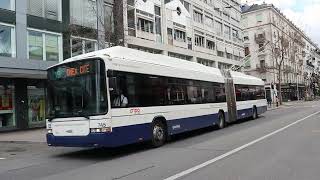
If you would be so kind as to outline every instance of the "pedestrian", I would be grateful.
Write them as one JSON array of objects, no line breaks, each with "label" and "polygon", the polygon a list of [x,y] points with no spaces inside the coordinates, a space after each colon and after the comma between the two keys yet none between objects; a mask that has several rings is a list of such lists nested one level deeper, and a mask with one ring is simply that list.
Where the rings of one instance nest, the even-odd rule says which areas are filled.
[{"label": "pedestrian", "polygon": [[268,107],[271,107],[272,101],[271,97],[269,96],[267,96],[267,99]]},{"label": "pedestrian", "polygon": [[277,95],[276,97],[276,107],[280,106],[279,105],[279,99]]}]

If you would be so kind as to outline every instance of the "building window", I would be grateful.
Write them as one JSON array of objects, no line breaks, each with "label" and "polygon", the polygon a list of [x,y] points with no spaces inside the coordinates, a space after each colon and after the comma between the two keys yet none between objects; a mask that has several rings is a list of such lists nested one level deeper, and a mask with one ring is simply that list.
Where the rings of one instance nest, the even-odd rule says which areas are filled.
[{"label": "building window", "polygon": [[88,39],[77,37],[72,37],[71,40],[71,57],[72,57],[83,54],[91,52],[98,50],[97,41],[95,40]]},{"label": "building window", "polygon": [[217,51],[217,55],[220,57],[224,57],[224,52],[220,51]]},{"label": "building window", "polygon": [[97,27],[97,14],[95,8],[96,10],[96,0],[70,0],[70,22],[77,25],[91,28],[96,29]]},{"label": "building window", "polygon": [[1,0],[0,3],[0,9],[13,10],[15,9],[15,0]]},{"label": "building window", "polygon": [[168,52],[168,56],[177,58],[185,60],[189,60],[192,58],[185,55],[175,53],[171,52]]},{"label": "building window", "polygon": [[61,61],[62,59],[62,37],[60,34],[45,32],[38,31],[32,30],[28,30],[28,59],[36,60],[53,61]]},{"label": "building window", "polygon": [[134,36],[135,38],[136,34],[136,23],[135,18],[136,20],[135,15],[135,9],[131,7],[128,7],[127,15],[128,27],[128,35],[130,36]]},{"label": "building window", "polygon": [[14,27],[7,25],[0,24],[0,56],[11,57],[15,57],[15,31]]},{"label": "building window", "polygon": [[230,27],[225,25],[224,30],[224,34],[225,38],[230,39],[231,39],[230,28]]},{"label": "building window", "polygon": [[174,38],[176,41],[182,42],[186,42],[186,33],[182,31],[175,29]]},{"label": "building window", "polygon": [[114,23],[113,6],[110,4],[105,4],[104,15],[104,21],[106,22],[104,22],[106,34],[110,36],[109,34],[110,34],[114,33]]},{"label": "building window", "polygon": [[220,63],[219,61],[218,66],[218,68],[221,69],[229,69],[232,65],[224,63]]},{"label": "building window", "polygon": [[203,14],[201,12],[195,11],[194,10],[193,17],[194,21],[199,23],[203,23]]},{"label": "building window", "polygon": [[263,21],[263,17],[261,13],[259,14],[257,14],[256,17],[257,23],[261,23]]},{"label": "building window", "polygon": [[60,59],[59,56],[59,36],[55,35],[47,34],[45,36],[45,44],[46,60],[49,61],[58,61]]},{"label": "building window", "polygon": [[161,8],[158,6],[154,6],[155,10],[155,15],[161,16]]},{"label": "building window", "polygon": [[43,36],[41,32],[29,31],[28,35],[29,51],[29,59],[39,60],[43,60],[44,59],[43,50]]},{"label": "building window", "polygon": [[215,62],[214,61],[206,60],[208,59],[197,58],[197,62],[200,64],[202,64],[206,66],[213,67],[215,67]]},{"label": "building window", "polygon": [[238,30],[234,29],[232,29],[232,33],[233,41],[237,41],[239,37],[239,33]]},{"label": "building window", "polygon": [[214,50],[215,48],[215,42],[208,40],[207,41],[207,49]]},{"label": "building window", "polygon": [[190,11],[190,4],[188,2],[184,1],[184,6],[189,13]]},{"label": "building window", "polygon": [[223,26],[222,28],[222,23],[217,21],[216,21],[215,25],[216,24],[215,26],[216,32],[218,36],[222,36]]},{"label": "building window", "polygon": [[210,27],[213,27],[214,24],[213,19],[212,17],[206,16],[205,17],[205,24]]},{"label": "building window", "polygon": [[45,0],[47,1],[41,0],[43,1],[35,0],[28,0],[28,14],[49,19],[60,21],[62,20],[61,11],[61,0]]},{"label": "building window", "polygon": [[226,53],[227,60],[228,59],[232,59],[232,54],[230,53]]},{"label": "building window", "polygon": [[245,47],[245,56],[248,56],[250,53],[249,47]]},{"label": "building window", "polygon": [[138,24],[137,28],[138,30],[150,33],[154,33],[153,28],[153,23],[154,22],[150,21],[140,18],[138,18]]},{"label": "building window", "polygon": [[195,35],[195,46],[201,47],[205,47],[204,41],[204,37],[197,35]]}]

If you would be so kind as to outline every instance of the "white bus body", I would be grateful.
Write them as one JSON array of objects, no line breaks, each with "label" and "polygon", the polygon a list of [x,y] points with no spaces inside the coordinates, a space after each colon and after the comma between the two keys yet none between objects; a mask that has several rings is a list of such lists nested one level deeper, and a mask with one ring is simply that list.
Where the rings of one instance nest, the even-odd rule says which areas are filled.
[{"label": "white bus body", "polygon": [[[221,120],[220,117],[222,112],[226,122],[230,122],[233,120],[228,119],[228,103],[226,102],[205,103],[183,104],[165,104],[157,106],[132,106],[120,108],[113,108],[110,90],[110,79],[113,72],[131,73],[141,75],[142,77],[156,78],[160,77],[171,78],[201,82],[212,83],[219,85],[225,85],[225,78],[222,74],[219,69],[209,67],[196,63],[156,54],[152,54],[122,47],[113,47],[111,48],[102,50],[86,54],[71,58],[48,69],[48,75],[51,70],[61,67],[68,68],[71,63],[84,61],[97,60],[104,62],[106,78],[104,79],[106,86],[106,100],[102,95],[98,95],[102,102],[107,103],[105,113],[99,113],[96,115],[85,115],[81,116],[82,110],[75,116],[69,116],[61,117],[53,115],[47,119],[47,141],[49,146],[88,147],[115,147],[138,142],[152,140],[154,131],[153,130],[155,121],[160,121],[165,128],[165,135],[167,136],[219,124]],[[236,119],[241,119],[264,113],[267,108],[267,103],[265,97],[259,99],[236,101]],[[247,88],[264,87],[264,82],[260,79],[237,72],[231,72],[231,76],[234,83],[234,87],[242,86]],[[68,72],[70,76],[81,76],[78,71],[84,71],[84,66],[90,74],[90,67],[82,63],[79,67],[73,66],[73,72]],[[56,104],[48,109],[55,109],[53,114],[58,114],[62,105]],[[96,68],[101,66],[99,63],[93,64]],[[188,95],[183,94],[182,100],[186,102],[188,101],[183,99]],[[200,94],[205,95],[204,90],[200,90]],[[49,84],[52,77],[48,77]],[[126,91],[132,91],[129,87]],[[55,73],[61,73],[56,70]],[[94,76],[98,79],[96,73]]]}]

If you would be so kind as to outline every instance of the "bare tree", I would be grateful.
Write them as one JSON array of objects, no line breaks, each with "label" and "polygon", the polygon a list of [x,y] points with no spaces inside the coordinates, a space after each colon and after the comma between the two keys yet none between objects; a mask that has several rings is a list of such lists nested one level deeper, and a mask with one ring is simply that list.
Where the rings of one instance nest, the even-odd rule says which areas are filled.
[{"label": "bare tree", "polygon": [[92,39],[98,39],[98,45],[99,49],[106,47],[117,46],[124,46],[125,41],[124,38],[124,17],[123,19],[124,3],[123,5],[124,0],[115,0],[113,5],[105,4],[104,1],[97,1],[94,3],[89,4],[88,10],[89,14],[86,16],[93,16],[96,18],[95,25],[92,25],[92,27],[87,27],[77,22],[76,17],[70,16],[70,24],[68,25],[66,34],[70,36],[75,36],[84,37]]},{"label": "bare tree", "polygon": [[289,39],[285,32],[283,31],[279,32],[279,30],[277,34],[277,39],[275,42],[271,42],[270,45],[271,50],[271,54],[275,63],[276,67],[275,66],[277,76],[278,84],[278,96],[280,104],[281,106],[282,102],[282,84],[281,86],[282,80],[282,76],[284,67],[284,62],[289,51]]}]

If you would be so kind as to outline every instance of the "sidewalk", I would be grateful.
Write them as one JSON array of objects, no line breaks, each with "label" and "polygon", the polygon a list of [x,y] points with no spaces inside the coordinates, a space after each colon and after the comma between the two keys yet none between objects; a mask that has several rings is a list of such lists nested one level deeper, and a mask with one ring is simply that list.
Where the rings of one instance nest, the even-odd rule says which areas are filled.
[{"label": "sidewalk", "polygon": [[40,143],[45,143],[46,141],[46,129],[42,128],[41,129],[37,129],[25,130],[20,131],[6,132],[0,133],[0,142],[21,142]]},{"label": "sidewalk", "polygon": [[277,108],[276,104],[272,104],[270,108],[268,105],[267,110],[269,111],[273,110],[281,108],[280,107],[279,105]]}]

